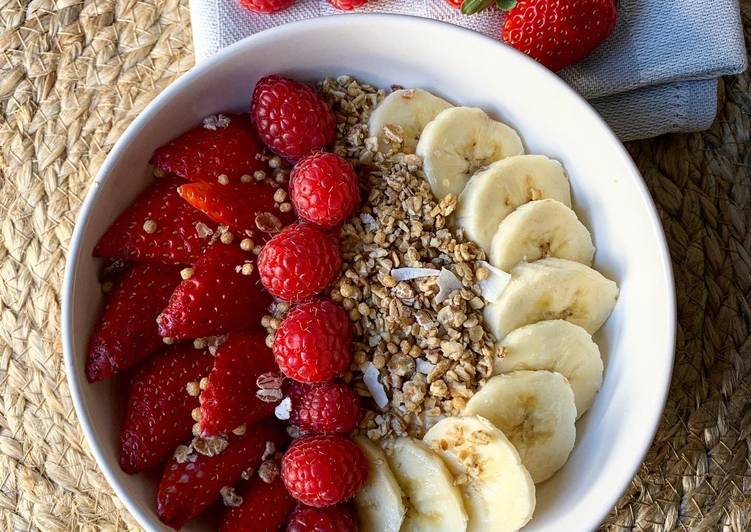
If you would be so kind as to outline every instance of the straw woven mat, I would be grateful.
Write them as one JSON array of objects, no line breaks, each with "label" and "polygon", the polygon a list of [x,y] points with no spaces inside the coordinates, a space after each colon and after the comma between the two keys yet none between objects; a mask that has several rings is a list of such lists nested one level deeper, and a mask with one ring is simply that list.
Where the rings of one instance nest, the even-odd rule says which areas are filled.
[{"label": "straw woven mat", "polygon": [[[75,416],[64,374],[60,338],[60,289],[65,258],[77,210],[95,172],[119,135],[145,105],[193,63],[187,0],[0,0],[0,482],[0,530],[115,530],[139,527],[117,501],[90,454]],[[642,469],[603,527],[609,530],[751,530],[751,408],[751,175],[751,95],[748,76],[723,80],[719,117],[711,131],[633,143],[629,146],[657,202],[669,240],[676,277],[680,318],[675,369],[671,393],[658,435]],[[747,39],[751,33],[751,0],[744,0]]]}]

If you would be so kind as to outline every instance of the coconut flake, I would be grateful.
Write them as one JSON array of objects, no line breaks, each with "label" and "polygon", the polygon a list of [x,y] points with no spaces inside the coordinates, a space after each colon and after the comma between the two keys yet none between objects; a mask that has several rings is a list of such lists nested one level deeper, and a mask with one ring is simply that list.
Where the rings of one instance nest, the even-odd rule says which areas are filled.
[{"label": "coconut flake", "polygon": [[373,364],[369,362],[367,367],[363,373],[363,381],[370,393],[379,408],[384,408],[388,403],[388,399],[384,387],[379,381],[379,371]]},{"label": "coconut flake", "polygon": [[375,219],[371,214],[367,213],[361,213],[359,217],[362,223],[369,229],[377,229],[377,223]]},{"label": "coconut flake", "polygon": [[437,283],[439,291],[435,299],[436,303],[441,303],[447,299],[454,291],[462,288],[462,284],[455,274],[446,268],[442,268],[438,276]]},{"label": "coconut flake", "polygon": [[431,373],[431,372],[435,367],[435,365],[428,361],[419,357],[416,361],[416,368],[417,372],[427,375]]},{"label": "coconut flake", "polygon": [[440,272],[439,270],[430,268],[421,268],[406,267],[402,268],[391,269],[390,275],[398,282],[406,281],[421,278],[439,276]]},{"label": "coconut flake", "polygon": [[492,265],[485,261],[478,261],[478,264],[489,272],[489,278],[478,282],[479,287],[482,295],[488,302],[496,302],[512,278],[510,274]]},{"label": "coconut flake", "polygon": [[290,419],[291,410],[292,406],[290,397],[285,397],[275,408],[274,413],[276,418],[282,420],[286,420]]}]

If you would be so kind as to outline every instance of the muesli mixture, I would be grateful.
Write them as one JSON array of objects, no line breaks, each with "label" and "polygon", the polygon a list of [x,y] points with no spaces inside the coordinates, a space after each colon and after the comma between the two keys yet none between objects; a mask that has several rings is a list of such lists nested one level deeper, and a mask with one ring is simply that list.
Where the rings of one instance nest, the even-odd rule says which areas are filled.
[{"label": "muesli mixture", "polygon": [[[385,97],[385,93],[348,76],[326,79],[322,84],[322,94],[332,104],[338,123],[334,152],[348,159],[356,167],[365,187],[364,202],[358,216],[350,220],[342,229],[342,253],[345,265],[343,274],[329,294],[348,311],[354,328],[354,364],[351,378],[358,393],[373,400],[360,426],[371,439],[407,434],[422,437],[426,422],[442,415],[457,415],[475,391],[490,376],[497,351],[495,341],[483,326],[482,310],[484,303],[477,281],[487,278],[489,272],[476,261],[485,259],[483,250],[450,227],[448,220],[456,206],[456,197],[449,195],[439,202],[435,199],[421,169],[421,159],[418,155],[401,153],[399,131],[393,131],[391,148],[383,154],[368,133],[368,119],[373,108]],[[410,268],[447,269],[451,274],[431,275],[410,280]],[[382,385],[385,395],[380,392],[378,382]]]}]

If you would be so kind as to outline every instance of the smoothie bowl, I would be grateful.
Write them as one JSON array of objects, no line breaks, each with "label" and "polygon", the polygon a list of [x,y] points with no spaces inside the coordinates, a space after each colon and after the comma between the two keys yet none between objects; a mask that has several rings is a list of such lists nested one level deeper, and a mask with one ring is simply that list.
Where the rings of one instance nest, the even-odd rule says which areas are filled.
[{"label": "smoothie bowl", "polygon": [[589,530],[600,523],[635,473],[653,437],[670,381],[675,325],[672,277],[663,233],[645,185],[623,147],[592,109],[553,74],[507,47],[461,28],[407,16],[338,16],[289,25],[245,39],[192,70],[151,103],[117,143],[88,194],[77,224],[64,281],[63,330],[68,379],[84,431],[103,472],[128,509],[147,529],[309,529],[313,521],[345,529]]}]

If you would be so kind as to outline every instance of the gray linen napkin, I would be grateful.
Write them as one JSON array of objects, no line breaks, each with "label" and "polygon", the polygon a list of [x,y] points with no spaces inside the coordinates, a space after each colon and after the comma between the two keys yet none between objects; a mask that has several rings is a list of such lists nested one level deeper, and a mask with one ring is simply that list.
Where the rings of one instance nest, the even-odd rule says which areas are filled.
[{"label": "gray linen napkin", "polygon": [[[619,10],[619,21],[614,34],[586,60],[561,72],[560,76],[591,102],[622,140],[648,138],[665,133],[702,130],[710,126],[716,114],[717,80],[720,76],[742,73],[747,67],[738,0],[715,0],[709,4],[698,0],[621,0]],[[237,0],[189,0],[197,61],[205,59],[224,47],[254,33],[292,21],[340,13],[324,0],[298,0],[294,6],[280,13],[269,15],[251,13],[240,6]],[[492,36],[499,36],[503,13],[493,10],[474,16],[463,16],[443,0],[371,0],[358,12],[400,13],[428,17],[461,25]]]}]

